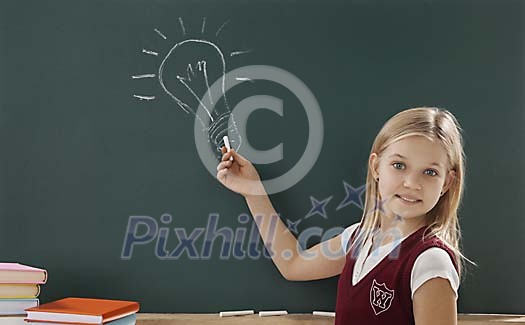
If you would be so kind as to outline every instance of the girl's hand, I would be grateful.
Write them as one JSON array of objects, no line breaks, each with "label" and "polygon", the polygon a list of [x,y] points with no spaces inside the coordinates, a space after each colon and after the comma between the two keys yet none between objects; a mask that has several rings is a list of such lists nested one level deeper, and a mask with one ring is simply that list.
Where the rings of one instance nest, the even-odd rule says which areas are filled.
[{"label": "girl's hand", "polygon": [[[246,197],[250,195],[262,195],[266,194],[259,175],[257,171],[251,162],[239,154],[232,148],[228,153],[226,148],[222,146],[221,150],[223,154],[220,162],[217,167],[217,178],[221,184],[233,191]],[[233,161],[230,161],[230,157],[233,157]]]}]

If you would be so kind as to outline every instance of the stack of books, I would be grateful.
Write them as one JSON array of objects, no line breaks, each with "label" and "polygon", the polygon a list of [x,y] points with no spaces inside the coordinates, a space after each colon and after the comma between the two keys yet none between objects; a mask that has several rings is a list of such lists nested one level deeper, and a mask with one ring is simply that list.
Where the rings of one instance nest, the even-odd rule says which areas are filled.
[{"label": "stack of books", "polygon": [[135,325],[136,319],[136,314],[139,310],[139,303],[130,301],[111,300],[86,298],[66,298],[41,305],[40,306],[27,309],[27,316],[25,320],[29,325],[47,325],[70,324],[93,325]]},{"label": "stack of books", "polygon": [[40,285],[46,283],[47,279],[47,271],[45,270],[17,263],[0,263],[0,315],[5,316],[26,315],[25,309],[40,305],[38,297],[40,292]]}]

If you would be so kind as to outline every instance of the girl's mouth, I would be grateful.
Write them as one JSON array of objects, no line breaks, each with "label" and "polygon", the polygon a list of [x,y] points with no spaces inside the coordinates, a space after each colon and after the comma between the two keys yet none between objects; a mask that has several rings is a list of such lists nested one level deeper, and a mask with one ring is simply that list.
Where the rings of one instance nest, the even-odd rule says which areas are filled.
[{"label": "girl's mouth", "polygon": [[422,201],[423,200],[415,200],[406,198],[396,194],[395,196],[402,202],[405,204],[412,205],[414,205]]}]

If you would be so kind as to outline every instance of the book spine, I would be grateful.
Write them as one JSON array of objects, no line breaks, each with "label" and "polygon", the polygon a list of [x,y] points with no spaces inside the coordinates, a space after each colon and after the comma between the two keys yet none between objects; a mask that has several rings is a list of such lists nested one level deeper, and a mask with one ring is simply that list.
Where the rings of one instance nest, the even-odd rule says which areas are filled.
[{"label": "book spine", "polygon": [[[0,284],[44,284],[46,283],[48,278],[48,274],[47,270],[42,269],[38,269],[38,271],[28,270],[17,270],[13,272],[17,272],[24,273],[28,272],[37,273],[41,275],[41,279],[36,281],[7,281],[4,279],[0,279]],[[8,271],[12,271],[14,270],[10,270]]]},{"label": "book spine", "polygon": [[4,293],[0,295],[0,299],[33,299],[38,298],[38,297],[40,293],[40,285],[36,284],[21,284],[15,283],[17,284],[0,284],[0,290],[2,286],[32,287],[31,288],[34,291],[30,292],[30,288],[25,289],[21,291],[16,290],[16,291],[9,294]]}]

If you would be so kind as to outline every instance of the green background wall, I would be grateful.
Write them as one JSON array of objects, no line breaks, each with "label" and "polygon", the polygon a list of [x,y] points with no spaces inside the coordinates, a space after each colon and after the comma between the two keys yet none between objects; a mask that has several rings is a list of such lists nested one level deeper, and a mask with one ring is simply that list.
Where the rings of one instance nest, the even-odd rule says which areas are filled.
[{"label": "green background wall", "polygon": [[[165,245],[170,251],[179,244],[173,228],[195,229],[205,227],[210,214],[219,214],[218,227],[246,228],[249,233],[251,223],[241,224],[239,215],[248,211],[242,198],[222,187],[206,170],[198,156],[193,137],[193,116],[184,113],[162,90],[155,78],[132,80],[131,75],[157,72],[162,58],[175,43],[190,37],[211,40],[225,53],[249,50],[247,54],[227,56],[227,71],[246,65],[272,65],[291,72],[307,85],[318,100],[324,118],[324,140],[320,157],[310,172],[297,185],[270,197],[284,221],[303,219],[297,228],[321,227],[324,231],[358,222],[362,212],[355,204],[336,210],[345,196],[343,181],[357,188],[365,181],[367,157],[374,137],[387,119],[404,108],[435,105],[452,110],[464,128],[467,169],[466,194],[460,211],[464,253],[480,266],[470,269],[460,289],[459,312],[524,313],[525,293],[524,221],[523,86],[524,1],[489,1],[179,1],[109,0],[81,1],[37,1],[19,0],[0,3],[0,119],[2,158],[0,197],[0,259],[45,267],[50,277],[41,294],[42,302],[67,296],[83,296],[138,300],[145,312],[216,312],[229,309],[286,309],[292,313],[334,309],[337,278],[310,282],[287,282],[268,258],[219,259],[220,239],[215,242],[211,259],[190,259],[186,253],[177,259],[157,259],[154,242],[135,246],[131,260],[120,258],[129,216],[150,216],[159,226],[171,228]],[[266,94],[284,99],[284,116],[260,109],[248,119],[248,139],[254,148],[265,151],[283,142],[285,159],[275,164],[256,166],[265,180],[289,171],[303,153],[308,133],[306,116],[297,98],[284,87],[264,81],[242,84],[227,95],[232,106],[249,95]],[[304,219],[311,208],[310,195],[318,200],[333,197],[326,207],[327,219],[317,215]],[[157,96],[153,101],[138,100],[133,94]],[[161,223],[163,213],[172,215],[171,223]],[[159,52],[158,57],[142,53],[142,48]],[[182,35],[179,17],[183,20],[187,35]],[[202,236],[195,244],[199,251],[203,245]],[[206,20],[205,33],[201,34],[204,16]],[[214,34],[227,21],[218,37]]]}]

